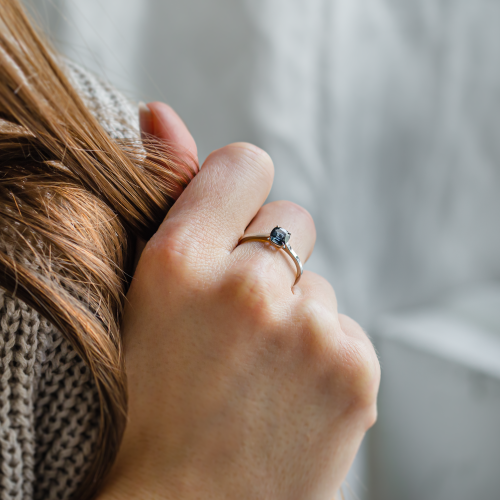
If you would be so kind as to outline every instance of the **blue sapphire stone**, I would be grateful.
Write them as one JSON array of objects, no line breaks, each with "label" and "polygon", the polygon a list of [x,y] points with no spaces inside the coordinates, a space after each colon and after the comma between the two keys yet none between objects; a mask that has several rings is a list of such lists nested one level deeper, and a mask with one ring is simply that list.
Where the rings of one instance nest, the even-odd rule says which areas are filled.
[{"label": "blue sapphire stone", "polygon": [[283,246],[289,241],[290,237],[290,233],[284,229],[278,226],[271,231],[270,237],[270,241],[277,246],[281,247]]}]

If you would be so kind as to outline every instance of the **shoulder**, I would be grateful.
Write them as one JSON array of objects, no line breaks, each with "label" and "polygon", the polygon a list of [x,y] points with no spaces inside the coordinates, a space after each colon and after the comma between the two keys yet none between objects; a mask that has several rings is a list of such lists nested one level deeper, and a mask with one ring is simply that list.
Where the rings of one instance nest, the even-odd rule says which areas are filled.
[{"label": "shoulder", "polygon": [[83,68],[74,62],[67,59],[63,59],[63,65],[67,70],[67,74],[72,84],[79,93],[87,106],[98,120],[110,136],[115,139],[122,139],[137,138],[139,134],[138,111],[137,104],[130,100],[117,90],[110,84],[91,72]]}]

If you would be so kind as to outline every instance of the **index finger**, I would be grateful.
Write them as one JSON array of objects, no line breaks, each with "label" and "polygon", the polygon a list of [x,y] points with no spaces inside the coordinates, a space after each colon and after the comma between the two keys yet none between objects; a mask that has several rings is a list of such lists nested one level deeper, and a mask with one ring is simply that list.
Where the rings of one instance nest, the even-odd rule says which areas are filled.
[{"label": "index finger", "polygon": [[177,152],[183,161],[190,163],[194,160],[198,164],[198,157],[197,146],[195,141],[184,122],[175,111],[165,103],[156,101],[146,104],[140,101],[139,106],[139,116],[141,133],[145,136],[151,135],[169,144],[177,146],[179,150]]},{"label": "index finger", "polygon": [[269,155],[259,148],[247,143],[234,143],[215,151],[207,158],[198,174],[188,186],[171,209],[166,219],[159,229],[156,238],[173,238],[182,245],[196,248],[197,254],[206,250],[213,255],[214,250],[226,253],[233,250],[244,231],[266,199],[271,188],[274,174],[274,167]]}]

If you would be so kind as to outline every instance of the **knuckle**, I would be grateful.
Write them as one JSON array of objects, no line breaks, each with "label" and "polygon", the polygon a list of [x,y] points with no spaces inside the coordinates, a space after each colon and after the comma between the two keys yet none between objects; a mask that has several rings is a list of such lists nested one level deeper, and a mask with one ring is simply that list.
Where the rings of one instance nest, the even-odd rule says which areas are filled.
[{"label": "knuckle", "polygon": [[294,218],[308,219],[310,223],[314,224],[314,220],[308,210],[301,206],[293,202],[286,200],[279,200],[281,201],[272,202],[281,208],[286,210],[286,213],[289,213],[293,221]]},{"label": "knuckle", "polygon": [[350,338],[343,350],[343,371],[344,379],[350,398],[350,405],[353,409],[365,411],[370,415],[376,402],[380,380],[380,366],[373,347],[368,339],[364,340]]},{"label": "knuckle", "polygon": [[367,429],[371,428],[377,422],[378,414],[377,406],[375,403],[365,409],[364,422],[366,430]]},{"label": "knuckle", "polygon": [[243,142],[239,142],[237,143],[233,143],[225,147],[229,154],[236,154],[237,158],[234,158],[245,163],[245,166],[250,167],[255,170],[256,174],[260,176],[269,183],[272,183],[274,176],[274,164],[269,154],[260,148],[252,144]]},{"label": "knuckle", "polygon": [[300,303],[296,311],[296,317],[300,322],[302,326],[302,342],[306,353],[320,361],[323,356],[328,356],[333,346],[332,342],[333,338],[332,331],[334,323],[334,314],[322,304],[313,298],[308,298]]},{"label": "knuckle", "polygon": [[232,271],[226,276],[222,286],[222,303],[230,304],[233,313],[247,324],[253,325],[257,331],[263,330],[268,328],[274,317],[273,306],[273,285],[260,269],[245,267]]},{"label": "knuckle", "polygon": [[267,204],[260,210],[264,210],[267,212],[272,214],[281,213],[286,213],[290,220],[297,221],[307,224],[307,226],[315,228],[315,226],[313,218],[309,212],[303,207],[297,204],[287,200],[279,200]]},{"label": "knuckle", "polygon": [[141,257],[141,264],[157,279],[164,279],[167,275],[169,282],[178,284],[182,282],[184,284],[194,282],[192,274],[196,271],[192,264],[193,260],[191,253],[192,246],[184,244],[184,236],[171,234],[167,237],[153,237],[146,246]]},{"label": "knuckle", "polygon": [[258,160],[273,163],[268,153],[263,150],[257,146],[250,143],[244,142],[236,142],[228,145],[227,148],[232,148],[243,151],[250,156]]}]

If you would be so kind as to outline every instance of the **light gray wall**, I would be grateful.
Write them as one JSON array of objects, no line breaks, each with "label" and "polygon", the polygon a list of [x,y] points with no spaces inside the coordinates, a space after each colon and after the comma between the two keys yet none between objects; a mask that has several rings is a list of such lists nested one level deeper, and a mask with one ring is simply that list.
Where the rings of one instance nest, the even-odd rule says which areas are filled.
[{"label": "light gray wall", "polygon": [[[50,29],[57,46],[68,55],[105,76],[135,99],[168,101],[186,121],[198,143],[201,157],[230,141],[247,140],[268,150],[276,164],[276,179],[271,199],[290,199],[308,208],[319,227],[315,253],[306,267],[324,274],[336,288],[341,310],[353,316],[371,332],[381,314],[408,306],[416,307],[483,282],[500,279],[500,0],[31,0]],[[399,350],[384,350],[381,367],[390,366],[385,379],[389,388],[405,367],[397,363]],[[362,459],[357,472],[364,482]],[[412,353],[408,362],[421,363]],[[356,486],[359,497],[367,493]]]},{"label": "light gray wall", "polygon": [[500,98],[500,1],[488,0],[212,0],[32,0],[51,22],[54,37],[63,51],[111,79],[136,99],[163,99],[172,104],[186,120],[200,146],[201,157],[232,140],[253,141],[270,152],[278,169],[272,199],[287,198],[306,206],[314,216],[319,228],[318,246],[309,267],[327,275],[337,289],[341,306],[368,327],[378,312],[425,301],[460,286],[500,276],[500,232],[497,227],[500,211]]},{"label": "light gray wall", "polygon": [[379,421],[371,433],[371,483],[370,493],[372,500],[494,500],[500,497],[500,283],[462,291],[427,308],[415,308],[386,316],[378,322],[376,342],[383,364],[382,386],[379,401]]}]

